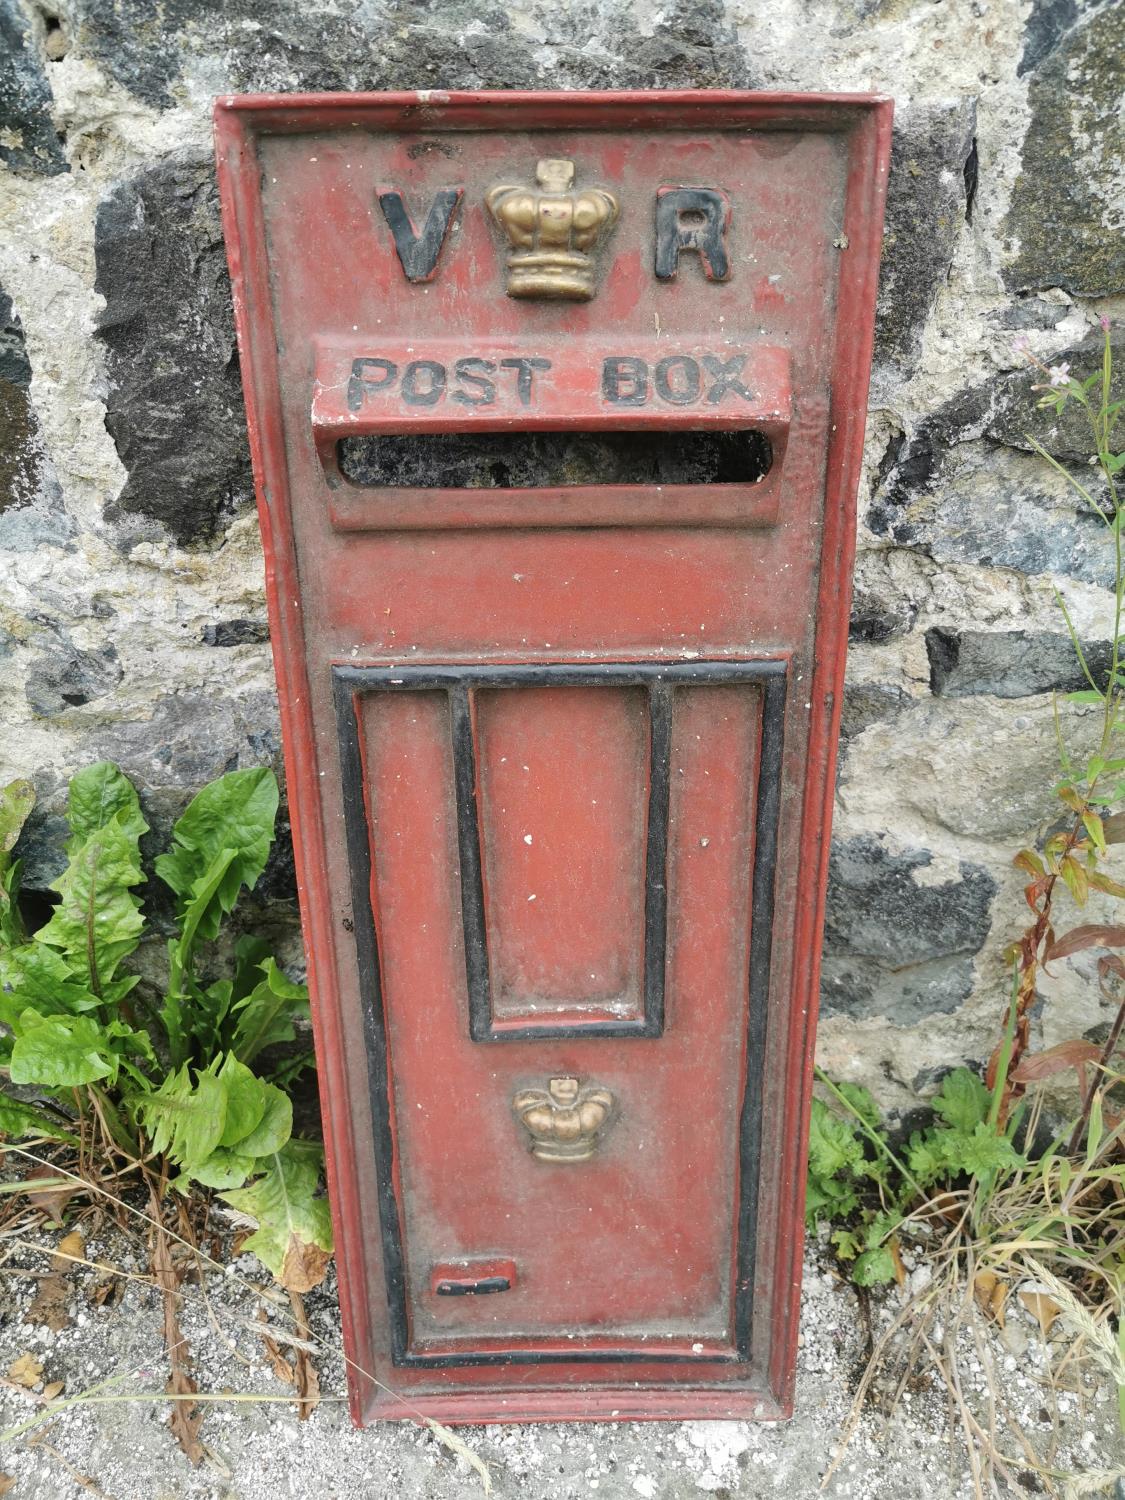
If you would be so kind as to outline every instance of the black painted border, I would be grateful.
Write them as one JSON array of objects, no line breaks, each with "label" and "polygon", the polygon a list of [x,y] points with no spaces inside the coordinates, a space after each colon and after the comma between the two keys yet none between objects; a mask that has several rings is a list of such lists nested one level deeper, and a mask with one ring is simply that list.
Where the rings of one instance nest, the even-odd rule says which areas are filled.
[{"label": "black painted border", "polygon": [[[340,749],[346,839],[351,873],[353,911],[367,1053],[383,1256],[388,1302],[392,1364],[410,1368],[454,1368],[485,1365],[546,1365],[564,1363],[748,1363],[751,1351],[761,1140],[762,1080],[771,955],[787,663],[775,658],[739,662],[556,664],[506,666],[458,665],[371,668],[337,665],[331,669]],[[463,749],[458,766],[458,736],[472,733],[465,716],[472,687],[585,686],[644,686],[659,694],[670,746],[671,690],[678,687],[761,683],[763,704],[758,774],[748,989],[747,1077],[740,1118],[734,1345],[730,1353],[700,1356],[649,1349],[577,1349],[548,1352],[527,1349],[425,1354],[411,1349],[401,1214],[394,1186],[394,1138],[390,1114],[387,1037],[371,889],[373,871],[360,744],[357,696],[372,691],[446,691],[450,698],[455,778],[464,778],[467,769]],[[520,1028],[520,1039],[535,1039],[536,1028]],[[655,765],[657,726],[652,718],[652,756]],[[459,789],[458,837],[463,836]],[[646,892],[646,956],[649,911]],[[544,1028],[552,1038],[562,1029]],[[464,842],[458,846],[464,869]],[[653,798],[650,791],[650,841]],[[479,838],[474,845],[479,868]]]}]

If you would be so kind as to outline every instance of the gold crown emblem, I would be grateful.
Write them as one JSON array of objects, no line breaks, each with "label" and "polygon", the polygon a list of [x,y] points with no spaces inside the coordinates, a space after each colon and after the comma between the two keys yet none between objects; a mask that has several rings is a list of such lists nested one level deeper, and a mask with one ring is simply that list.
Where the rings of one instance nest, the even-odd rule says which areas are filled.
[{"label": "gold crown emblem", "polygon": [[536,169],[537,188],[508,185],[495,186],[486,193],[487,207],[510,241],[507,293],[510,297],[589,300],[595,295],[593,252],[601,235],[612,227],[619,214],[619,202],[610,192],[596,188],[574,192],[575,167],[573,161],[562,159],[540,159]]},{"label": "gold crown emblem", "polygon": [[571,1077],[551,1078],[546,1089],[532,1088],[516,1093],[512,1107],[532,1137],[532,1154],[540,1160],[560,1162],[577,1162],[590,1158],[597,1148],[597,1137],[609,1119],[614,1106],[613,1096],[608,1089],[592,1085],[580,1086],[578,1079]]}]

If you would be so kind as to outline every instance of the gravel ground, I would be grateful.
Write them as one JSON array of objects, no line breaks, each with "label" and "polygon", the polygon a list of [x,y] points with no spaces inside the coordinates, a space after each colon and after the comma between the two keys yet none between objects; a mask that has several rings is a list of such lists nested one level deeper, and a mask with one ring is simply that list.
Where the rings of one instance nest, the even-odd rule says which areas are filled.
[{"label": "gravel ground", "polygon": [[[480,1483],[465,1463],[419,1427],[394,1423],[356,1432],[347,1418],[334,1278],[307,1298],[311,1329],[324,1348],[316,1358],[324,1400],[302,1423],[285,1397],[253,1322],[262,1303],[251,1286],[261,1267],[249,1256],[185,1289],[181,1319],[201,1391],[252,1398],[209,1405],[201,1434],[210,1454],[194,1469],[167,1430],[168,1403],[128,1399],[76,1404],[19,1438],[9,1433],[41,1410],[43,1386],[63,1380],[65,1397],[120,1376],[97,1394],[117,1397],[162,1390],[166,1377],[159,1296],[141,1281],[117,1283],[117,1298],[96,1271],[72,1265],[54,1284],[57,1329],[27,1320],[32,1301],[45,1287],[46,1258],[16,1243],[12,1231],[0,1242],[0,1376],[0,1469],[15,1482],[4,1493],[22,1500],[197,1500],[287,1500],[291,1497],[442,1500],[481,1495]],[[590,1494],[609,1500],[817,1495],[845,1424],[863,1362],[866,1316],[856,1295],[814,1250],[806,1271],[796,1417],[785,1426],[737,1423],[543,1425],[462,1429],[462,1436],[490,1466],[496,1496],[557,1500]],[[946,1396],[923,1380],[906,1390],[890,1423],[869,1411],[823,1494],[855,1500],[945,1500],[974,1493],[964,1447],[948,1437]],[[1017,1306],[989,1346],[1008,1400],[1038,1443],[1057,1433],[1056,1469],[1087,1475],[1122,1462],[1110,1385],[1064,1370],[1065,1390],[1056,1397],[1045,1379],[1046,1355],[1038,1325]],[[142,1275],[146,1268],[144,1247],[88,1220],[86,1255]],[[11,1366],[26,1353],[43,1366],[36,1387],[24,1389],[11,1379]],[[1024,1467],[996,1494],[1039,1494],[1051,1491]],[[893,1292],[870,1311],[876,1333],[897,1302]],[[60,1231],[21,1232],[45,1248],[59,1245]],[[968,1384],[984,1387],[981,1363],[967,1354]],[[1017,1452],[1014,1437],[1000,1443]]]}]

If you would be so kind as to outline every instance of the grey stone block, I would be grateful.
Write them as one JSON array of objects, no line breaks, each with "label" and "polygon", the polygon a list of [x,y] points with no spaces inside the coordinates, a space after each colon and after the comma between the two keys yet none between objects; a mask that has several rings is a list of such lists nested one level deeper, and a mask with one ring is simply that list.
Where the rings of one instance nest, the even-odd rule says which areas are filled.
[{"label": "grey stone block", "polygon": [[578,1],[548,20],[548,45],[557,51],[552,69],[545,68],[537,41],[516,28],[503,7],[466,0],[419,0],[409,5],[321,8],[312,27],[307,7],[296,0],[167,0],[157,9],[145,0],[75,0],[74,45],[138,98],[159,109],[173,104],[186,59],[206,55],[220,60],[227,87],[241,91],[461,88],[748,86],[753,82],[745,57],[726,21],[722,0],[675,0],[663,8],[651,32],[642,32],[627,7]]},{"label": "grey stone block", "polygon": [[70,708],[83,706],[108,694],[122,679],[122,670],[112,643],[98,653],[79,649],[61,630],[40,635],[40,641],[49,640],[46,648],[32,660],[24,682],[25,695],[34,713],[42,717],[54,717]]},{"label": "grey stone block", "polygon": [[0,287],[0,548],[15,552],[31,551],[43,542],[66,548],[74,532],[73,522],[63,509],[60,487],[43,450],[38,420],[31,399],[32,366],[27,351],[22,325],[9,296]]},{"label": "grey stone block", "polygon": [[910,373],[920,351],[922,332],[939,290],[948,278],[956,241],[971,214],[976,181],[976,99],[908,104],[897,110],[888,188],[875,343],[876,382]]},{"label": "grey stone block", "polygon": [[40,474],[40,458],[36,435],[36,426],[29,393],[32,372],[20,321],[13,308],[11,299],[0,287],[0,512],[29,503],[38,491]]},{"label": "grey stone block", "polygon": [[[965,561],[1035,573],[1052,571],[1107,583],[1113,562],[1104,544],[1105,528],[1097,514],[1074,494],[1060,503],[1057,483],[1045,462],[1015,463],[1014,454],[1034,455],[1033,438],[1105,503],[1103,488],[1088,462],[1095,443],[1086,417],[1078,403],[1071,403],[1061,417],[1038,406],[1044,377],[1027,368],[1004,372],[963,390],[922,421],[910,437],[896,436],[884,458],[865,522],[876,535],[923,549],[936,559]],[[1101,338],[1073,345],[1054,356],[1057,364],[1067,363],[1076,377],[1094,372],[1102,361]],[[1114,361],[1125,365],[1125,340],[1113,338]]]},{"label": "grey stone block", "polygon": [[70,170],[50,113],[52,95],[46,74],[46,62],[27,17],[17,0],[0,0],[0,160],[11,170],[24,175],[56,175]]},{"label": "grey stone block", "polygon": [[1003,278],[1014,291],[1057,286],[1079,296],[1108,296],[1125,290],[1125,208],[1119,188],[1125,168],[1125,124],[1120,107],[1125,88],[1125,8],[1116,3],[1083,7],[1050,1],[1033,8],[1021,68],[1030,78],[1028,100],[1032,115],[1023,147],[1021,172],[1016,181],[1004,227],[1011,253]]},{"label": "grey stone block", "polygon": [[[931,690],[939,697],[964,697],[987,694],[1005,698],[1016,698],[1054,691],[1065,692],[1082,690],[1089,686],[1068,636],[1046,632],[1011,631],[1007,632],[951,631],[936,627],[927,631],[925,637],[931,672]],[[1112,643],[1108,641],[1086,642],[1083,648],[1088,668],[1099,686],[1104,686],[1112,658]]]},{"label": "grey stone block", "polygon": [[206,155],[172,157],[118,185],[99,206],[96,224],[96,288],[107,300],[97,331],[106,348],[110,380],[106,424],[129,475],[106,518],[132,524],[132,533],[155,521],[183,545],[205,543],[252,500],[252,485],[230,291],[212,162]]},{"label": "grey stone block", "polygon": [[898,1025],[911,1025],[931,1014],[955,1010],[972,991],[973,958],[987,938],[996,882],[983,866],[961,861],[958,880],[942,884],[919,884],[912,873],[931,865],[930,850],[912,849],[893,855],[879,837],[865,835],[834,840],[830,857],[821,1002],[824,1013],[863,1017],[880,1014]]},{"label": "grey stone block", "polygon": [[844,690],[840,732],[842,742],[847,742],[872,724],[889,721],[914,701],[900,686],[883,683],[847,683]]}]

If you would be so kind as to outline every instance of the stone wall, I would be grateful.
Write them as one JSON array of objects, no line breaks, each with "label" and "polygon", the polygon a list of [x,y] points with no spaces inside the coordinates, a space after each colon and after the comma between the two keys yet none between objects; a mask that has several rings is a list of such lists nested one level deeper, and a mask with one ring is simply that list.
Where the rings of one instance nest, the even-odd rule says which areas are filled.
[{"label": "stone wall", "polygon": [[[1075,672],[1052,592],[1058,585],[1096,655],[1110,630],[1109,559],[1099,523],[1076,509],[1067,482],[1031,453],[1024,432],[1032,426],[1064,465],[1082,462],[1080,433],[1042,420],[1012,340],[1021,333],[1044,360],[1089,364],[1102,312],[1118,317],[1125,288],[1125,146],[1120,105],[1125,79],[1125,8],[1072,0],[377,0],[0,0],[0,713],[0,776],[32,775],[42,803],[24,843],[30,886],[42,889],[56,872],[64,780],[80,764],[109,755],[135,778],[159,829],[201,782],[232,766],[281,761],[236,350],[210,154],[210,100],[222,91],[436,87],[735,87],[885,90],[897,108],[828,916],[821,1054],[832,1071],[872,1082],[889,1102],[905,1105],[953,1063],[988,1051],[1005,983],[1000,953],[1022,919],[1012,853],[1055,815],[1052,689],[1074,686]],[[1049,1037],[1105,1025],[1078,961],[1063,970],[1044,1020]],[[296,931],[291,868],[281,853],[266,882],[272,919]],[[1068,732],[1090,732],[1072,709]]]}]

